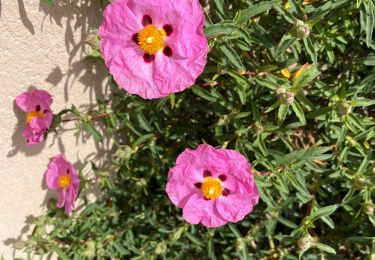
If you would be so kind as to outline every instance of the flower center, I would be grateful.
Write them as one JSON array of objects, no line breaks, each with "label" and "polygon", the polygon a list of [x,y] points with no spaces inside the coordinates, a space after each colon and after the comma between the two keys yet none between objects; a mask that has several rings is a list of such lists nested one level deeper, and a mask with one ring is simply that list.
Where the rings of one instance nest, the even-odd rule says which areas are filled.
[{"label": "flower center", "polygon": [[62,189],[63,189],[67,188],[70,184],[70,177],[67,175],[65,174],[58,177],[58,187]]},{"label": "flower center", "polygon": [[223,190],[220,179],[216,178],[208,177],[207,176],[201,186],[201,190],[203,195],[206,199],[213,199],[213,200],[217,198],[221,195]]},{"label": "flower center", "polygon": [[166,36],[166,32],[161,28],[157,28],[156,26],[152,25],[146,25],[138,34],[138,41],[139,47],[147,53],[147,54],[154,55],[159,51],[164,49],[165,46],[164,41],[164,37]]},{"label": "flower center", "polygon": [[40,111],[31,111],[33,112],[28,112],[27,115],[27,123],[31,123],[30,122],[34,117],[43,118],[45,117],[44,113]]}]

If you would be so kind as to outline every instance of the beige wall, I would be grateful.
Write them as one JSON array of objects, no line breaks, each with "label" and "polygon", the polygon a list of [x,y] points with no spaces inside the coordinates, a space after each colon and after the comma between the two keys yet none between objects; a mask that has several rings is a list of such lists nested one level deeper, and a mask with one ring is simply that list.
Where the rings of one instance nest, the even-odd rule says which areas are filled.
[{"label": "beige wall", "polygon": [[106,71],[101,63],[96,64],[83,59],[86,55],[83,47],[82,42],[89,28],[97,28],[100,22],[100,10],[96,0],[62,0],[54,7],[50,7],[37,0],[0,0],[0,153],[0,259],[3,253],[6,260],[15,258],[10,243],[21,234],[23,239],[30,229],[27,224],[33,217],[41,214],[45,208],[45,203],[50,196],[55,196],[55,193],[48,192],[43,184],[43,175],[50,158],[59,153],[63,153],[73,162],[80,167],[85,159],[98,159],[97,150],[104,151],[106,147],[96,146],[91,137],[83,146],[81,138],[76,139],[73,134],[74,123],[68,123],[64,125],[64,129],[59,129],[58,135],[50,135],[47,141],[31,148],[26,147],[25,142],[21,136],[21,132],[24,126],[25,114],[15,107],[14,99],[19,93],[34,87],[40,88],[50,91],[54,98],[52,109],[56,112],[64,108],[68,108],[73,104],[79,106],[84,110],[109,91],[106,82]]}]

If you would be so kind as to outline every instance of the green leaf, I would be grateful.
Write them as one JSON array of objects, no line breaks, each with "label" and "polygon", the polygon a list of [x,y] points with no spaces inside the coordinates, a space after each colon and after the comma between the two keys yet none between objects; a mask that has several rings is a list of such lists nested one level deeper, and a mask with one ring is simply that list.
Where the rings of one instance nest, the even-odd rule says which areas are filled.
[{"label": "green leaf", "polygon": [[296,40],[296,38],[288,34],[287,34],[285,35],[284,35],[279,43],[275,52],[275,57],[279,57],[282,53],[293,45]]},{"label": "green leaf", "polygon": [[315,65],[317,62],[317,56],[316,51],[314,45],[314,44],[311,39],[311,37],[308,37],[303,39],[304,45],[311,58],[311,59]]},{"label": "green leaf", "polygon": [[286,115],[288,111],[289,105],[282,104],[279,106],[278,113],[278,120],[280,126],[284,121],[286,116]]},{"label": "green leaf", "polygon": [[236,51],[227,43],[225,42],[221,42],[218,47],[219,50],[227,57],[231,64],[242,71],[244,71],[246,70],[244,65],[242,64],[241,59],[238,55]]},{"label": "green leaf", "polygon": [[263,1],[259,4],[254,5],[246,9],[240,11],[236,23],[240,24],[244,23],[248,21],[253,17],[259,14],[267,11],[273,7],[271,6],[275,3],[279,2],[278,0],[275,0],[271,1]]},{"label": "green leaf", "polygon": [[323,244],[319,242],[318,241],[316,245],[317,247],[317,248],[328,253],[332,254],[336,254],[336,253],[335,249],[327,245]]},{"label": "green leaf", "polygon": [[146,134],[140,137],[135,141],[132,143],[132,147],[136,147],[141,144],[145,142],[156,135],[153,134]]},{"label": "green leaf", "polygon": [[116,241],[112,243],[112,244],[122,256],[127,255],[131,254],[130,253],[119,241]]},{"label": "green leaf", "polygon": [[299,119],[302,124],[305,125],[306,123],[306,121],[303,110],[302,109],[298,103],[299,102],[294,101],[291,105],[293,110]]},{"label": "green leaf", "polygon": [[333,205],[322,207],[316,210],[311,214],[310,213],[309,219],[312,223],[313,222],[318,219],[322,218],[324,216],[328,216],[332,214],[336,211],[339,206],[339,205],[335,204],[337,205]]},{"label": "green leaf", "polygon": [[96,129],[91,121],[88,121],[85,125],[88,132],[93,136],[94,140],[98,142],[102,142],[103,140],[102,134]]},{"label": "green leaf", "polygon": [[52,246],[52,249],[59,257],[60,258],[63,260],[70,260],[71,258],[66,255],[63,251],[63,250],[56,246]]},{"label": "green leaf", "polygon": [[309,66],[309,67],[305,69],[302,73],[293,83],[292,88],[296,90],[304,87],[314,79],[320,74],[319,71],[317,71],[316,67],[312,65]]},{"label": "green leaf", "polygon": [[374,10],[375,10],[374,3],[371,1],[367,1],[363,3],[365,7],[366,25],[365,29],[366,35],[366,42],[367,46],[370,46],[372,42],[372,36],[375,23]]}]

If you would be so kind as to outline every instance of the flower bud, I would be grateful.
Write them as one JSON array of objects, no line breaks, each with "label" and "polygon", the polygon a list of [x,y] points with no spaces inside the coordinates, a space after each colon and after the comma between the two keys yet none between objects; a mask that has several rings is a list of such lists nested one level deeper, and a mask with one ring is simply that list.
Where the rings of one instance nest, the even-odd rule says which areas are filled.
[{"label": "flower bud", "polygon": [[158,243],[155,249],[155,254],[160,255],[165,254],[166,250],[167,250],[167,246],[165,242],[162,242]]},{"label": "flower bud", "polygon": [[351,112],[352,108],[350,104],[346,102],[341,102],[336,105],[336,112],[341,116],[347,115]]},{"label": "flower bud", "polygon": [[286,92],[279,95],[279,99],[282,104],[287,104],[289,105],[293,103],[294,101],[294,93],[289,91]]},{"label": "flower bud", "polygon": [[285,89],[281,87],[277,87],[275,90],[277,96],[279,96],[287,91]]},{"label": "flower bud", "polygon": [[370,202],[366,202],[364,206],[363,210],[365,213],[366,214],[370,216],[374,214],[374,205],[371,203]]},{"label": "flower bud", "polygon": [[88,258],[90,258],[95,257],[96,253],[96,245],[95,241],[89,241],[86,243],[86,247],[82,254],[84,256]]},{"label": "flower bud", "polygon": [[310,31],[311,31],[310,27],[302,21],[300,20],[296,20],[294,27],[295,32],[297,36],[297,37],[302,39],[308,37],[310,35]]},{"label": "flower bud", "polygon": [[357,178],[356,178],[352,180],[353,186],[355,189],[360,190],[364,188],[366,184],[366,180],[364,178],[360,177],[359,177]]},{"label": "flower bud", "polygon": [[89,33],[86,37],[84,41],[84,43],[88,44],[90,46],[95,49],[99,49],[99,42],[100,44],[98,32],[95,30],[93,30],[89,32]]},{"label": "flower bud", "polygon": [[241,238],[237,238],[235,244],[237,249],[239,250],[243,250],[245,247],[246,246],[245,241]]},{"label": "flower bud", "polygon": [[313,237],[309,234],[308,234],[299,238],[298,242],[298,246],[302,251],[306,251],[310,248],[316,245],[316,238]]},{"label": "flower bud", "polygon": [[26,246],[26,242],[22,240],[16,240],[18,241],[14,242],[13,247],[18,250],[21,250],[25,248]]}]

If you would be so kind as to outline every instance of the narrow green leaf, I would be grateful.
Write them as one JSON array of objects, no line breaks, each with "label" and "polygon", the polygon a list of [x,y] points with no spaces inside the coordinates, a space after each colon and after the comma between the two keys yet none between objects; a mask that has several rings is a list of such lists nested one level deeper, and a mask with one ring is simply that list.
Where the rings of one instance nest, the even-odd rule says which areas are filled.
[{"label": "narrow green leaf", "polygon": [[336,253],[335,249],[327,245],[323,244],[319,242],[317,242],[316,246],[321,250],[331,254],[336,254]]},{"label": "narrow green leaf", "polygon": [[337,205],[333,205],[322,207],[313,212],[309,217],[310,221],[314,222],[315,221],[320,218],[324,216],[328,216],[335,212],[339,206],[339,205],[335,204]]},{"label": "narrow green leaf", "polygon": [[291,105],[293,110],[299,119],[302,124],[305,125],[306,123],[306,121],[303,110],[302,109],[298,103],[299,102],[294,101]]},{"label": "narrow green leaf", "polygon": [[237,23],[240,24],[244,23],[248,21],[253,17],[259,14],[267,11],[272,8],[273,3],[275,3],[279,2],[278,0],[275,0],[271,1],[264,1],[259,4],[254,5],[246,9],[240,11],[240,13],[238,16]]},{"label": "narrow green leaf", "polygon": [[91,121],[88,121],[85,125],[88,132],[93,136],[94,140],[98,142],[102,142],[103,140],[102,134],[96,129]]}]

